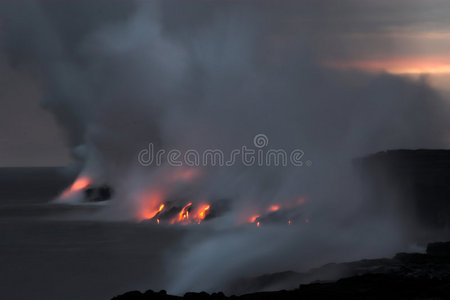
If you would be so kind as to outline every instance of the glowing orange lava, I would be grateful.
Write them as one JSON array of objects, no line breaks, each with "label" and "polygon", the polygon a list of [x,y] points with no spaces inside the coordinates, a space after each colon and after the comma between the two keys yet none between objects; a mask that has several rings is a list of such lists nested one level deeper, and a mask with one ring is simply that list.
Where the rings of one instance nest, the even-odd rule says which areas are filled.
[{"label": "glowing orange lava", "polygon": [[170,224],[174,224],[175,222],[184,223],[189,219],[189,212],[190,208],[192,205],[192,203],[188,203],[188,204],[184,206],[180,212],[177,217],[176,217],[171,220]]},{"label": "glowing orange lava", "polygon": [[193,217],[197,219],[197,223],[200,224],[205,218],[210,209],[210,205],[206,205],[208,204],[201,206],[198,211],[199,211],[198,215]]},{"label": "glowing orange lava", "polygon": [[[165,205],[163,204],[161,204],[158,209],[158,210],[155,211],[151,213],[150,214],[148,218],[148,219],[152,219],[159,213],[164,209]],[[159,220],[160,219],[156,220],[159,221]]]},{"label": "glowing orange lava", "polygon": [[252,216],[250,219],[250,223],[254,223],[260,216],[258,215],[254,215],[256,216]]},{"label": "glowing orange lava", "polygon": [[[270,215],[270,214],[281,210],[284,212],[291,209],[294,209],[304,204],[306,200],[304,197],[300,197],[296,199],[295,198],[290,201],[281,202],[278,204],[274,204],[269,206],[265,209],[265,213],[259,214],[255,214],[248,218],[247,221],[248,223],[252,223],[257,225],[258,227],[262,225],[261,220],[264,220],[265,217]],[[293,221],[290,219],[284,219],[286,220],[284,221],[288,223],[288,225],[292,225]],[[259,210],[252,211],[254,212],[261,213],[262,209],[257,209]],[[304,222],[308,223],[309,219]]]},{"label": "glowing orange lava", "polygon": [[163,192],[157,191],[153,191],[149,194],[143,196],[142,203],[143,207],[141,209],[139,213],[139,219],[142,220],[147,219],[151,219],[153,218],[165,208],[164,200],[165,196]]},{"label": "glowing orange lava", "polygon": [[192,203],[188,203],[187,205],[182,208],[177,217],[173,218],[170,222],[170,224],[178,223],[182,225],[186,225],[191,223],[195,223],[199,224],[206,218],[210,211],[211,207],[209,204],[202,204],[198,206],[194,209]]},{"label": "glowing orange lava", "polygon": [[92,180],[90,178],[83,176],[84,177],[79,177],[71,186],[71,187],[65,190],[61,196],[62,198],[66,198],[84,189],[90,185],[92,184]]},{"label": "glowing orange lava", "polygon": [[182,221],[182,220],[190,218],[189,217],[189,212],[188,208],[192,206],[192,203],[187,204],[184,208],[183,206],[183,208],[179,214],[178,221]]}]

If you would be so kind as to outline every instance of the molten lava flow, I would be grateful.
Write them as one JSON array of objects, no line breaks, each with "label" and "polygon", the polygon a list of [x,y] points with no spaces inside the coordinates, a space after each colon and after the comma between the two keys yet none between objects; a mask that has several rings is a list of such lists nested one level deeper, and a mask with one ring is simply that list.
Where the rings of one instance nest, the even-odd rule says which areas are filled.
[{"label": "molten lava flow", "polygon": [[179,214],[178,219],[179,222],[181,222],[181,221],[189,219],[189,209],[192,205],[192,203],[189,203],[184,207],[183,208]]},{"label": "molten lava flow", "polygon": [[199,224],[207,217],[210,212],[211,206],[208,204],[204,204],[197,206],[199,207],[194,208],[192,203],[188,203],[187,205],[183,207],[176,217],[171,220],[170,224],[178,223],[182,225],[186,225],[191,223],[195,223]]},{"label": "molten lava flow", "polygon": [[[283,222],[287,222],[289,226],[292,225],[294,220],[288,218],[291,214],[288,212],[291,210],[296,210],[297,208],[305,203],[306,199],[302,197],[300,197],[296,199],[295,198],[290,201],[281,202],[277,204],[270,205],[264,210],[259,209],[252,212],[257,213],[261,213],[257,215],[255,214],[250,217],[251,218],[246,219],[248,223],[256,224],[258,227],[263,224],[264,220],[272,220],[274,223],[277,220],[285,218]],[[307,219],[306,223],[308,223],[310,219]]]},{"label": "molten lava flow", "polygon": [[143,220],[148,219],[152,219],[160,213],[165,207],[164,200],[165,196],[163,192],[157,191],[152,191],[149,195],[144,195],[142,200],[141,202],[143,206],[140,211],[138,219]]},{"label": "molten lava flow", "polygon": [[[149,219],[152,219],[159,213],[164,209],[165,205],[163,204],[161,204],[157,210],[149,214],[151,215],[147,218]],[[159,224],[159,219],[157,221]]]},{"label": "molten lava flow", "polygon": [[210,210],[210,205],[206,205],[208,204],[200,206],[199,210],[198,211],[198,215],[197,213],[194,217],[197,221],[198,224],[200,224],[205,218]]},{"label": "molten lava flow", "polygon": [[254,215],[256,216],[252,216],[250,219],[250,223],[255,223],[255,221],[261,216],[258,215]]},{"label": "molten lava flow", "polygon": [[250,223],[255,223],[256,221],[256,226],[259,227],[260,227],[260,223],[261,224],[259,220],[260,216],[258,215],[254,215],[256,216],[252,216],[250,219]]},{"label": "molten lava flow", "polygon": [[176,222],[185,224],[189,222],[189,212],[191,208],[192,204],[193,203],[187,203],[189,204],[185,205],[179,213],[177,217],[173,218],[170,222],[170,224],[172,224],[176,223]]},{"label": "molten lava flow", "polygon": [[62,198],[66,198],[71,196],[87,187],[92,184],[92,180],[90,178],[83,176],[78,178],[77,178],[73,184],[67,189],[65,190],[61,196]]}]

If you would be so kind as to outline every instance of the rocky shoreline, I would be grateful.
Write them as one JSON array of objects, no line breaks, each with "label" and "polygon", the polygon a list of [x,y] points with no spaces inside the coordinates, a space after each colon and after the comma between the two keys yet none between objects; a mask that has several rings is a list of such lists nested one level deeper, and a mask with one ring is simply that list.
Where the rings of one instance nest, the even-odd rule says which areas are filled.
[{"label": "rocky shoreline", "polygon": [[[253,293],[236,296],[227,296],[222,293],[186,293],[183,297],[168,295],[165,291],[155,292],[150,290],[143,293],[135,290],[113,298],[113,300],[139,300],[162,299],[277,299],[377,299],[384,298],[407,299],[450,299],[450,242],[443,243],[432,243],[428,245],[426,253],[399,253],[392,258],[363,260],[352,262],[326,265],[306,273],[289,272],[266,275],[253,279],[255,284],[262,280],[267,284],[274,284],[278,281],[285,280],[302,282],[307,278],[317,278],[307,284],[302,284],[296,289]],[[339,274],[343,277],[339,280],[333,281],[327,280],[331,274]]]}]

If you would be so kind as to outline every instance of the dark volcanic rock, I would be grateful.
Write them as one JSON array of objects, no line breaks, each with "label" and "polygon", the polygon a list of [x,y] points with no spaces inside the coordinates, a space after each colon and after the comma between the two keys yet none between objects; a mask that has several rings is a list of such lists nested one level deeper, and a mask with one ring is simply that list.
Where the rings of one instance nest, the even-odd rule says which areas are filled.
[{"label": "dark volcanic rock", "polygon": [[[428,246],[427,254],[415,253],[399,253],[391,259],[375,259],[337,264],[329,264],[306,273],[287,272],[265,275],[254,279],[253,287],[263,287],[280,285],[284,281],[292,282],[298,279],[298,283],[315,281],[314,283],[302,284],[296,289],[271,292],[263,292],[227,297],[223,294],[187,293],[182,297],[170,296],[165,293],[147,292],[143,294],[139,292],[130,292],[114,298],[116,300],[182,299],[243,299],[247,300],[258,299],[376,299],[384,298],[395,299],[450,299],[450,256],[449,243],[433,243]],[[340,275],[342,279],[335,281],[329,281],[331,277]],[[250,284],[250,278],[246,284]]]},{"label": "dark volcanic rock", "polygon": [[421,229],[428,229],[429,231],[444,230],[448,233],[450,228],[450,150],[392,150],[377,153],[367,157],[355,160],[355,164],[359,169],[367,185],[367,198],[372,198],[370,210],[382,213],[395,207],[403,212],[403,217],[408,218],[402,221],[409,226],[413,223],[419,225]]},{"label": "dark volcanic rock", "polygon": [[427,254],[434,256],[450,257],[450,242],[436,242],[438,243],[434,243],[428,244],[427,249]]},{"label": "dark volcanic rock", "polygon": [[113,191],[111,187],[107,185],[103,185],[99,186],[93,186],[89,187],[84,190],[84,197],[86,202],[101,202],[110,200],[113,194]]},{"label": "dark volcanic rock", "polygon": [[[342,279],[332,283],[318,283],[300,286],[298,290],[292,291],[288,298],[293,299],[367,299],[448,299],[450,295],[450,287],[449,282],[425,277],[416,278],[385,274],[365,274],[363,275]],[[276,299],[275,296],[270,299]]]},{"label": "dark volcanic rock", "polygon": [[164,289],[159,292],[155,292],[151,290],[149,290],[144,293],[142,293],[138,291],[134,291],[128,292],[124,294],[113,298],[112,300],[119,300],[128,299],[137,300],[158,299],[164,300],[175,299],[182,299],[182,297],[167,295],[167,293]]},{"label": "dark volcanic rock", "polygon": [[377,274],[364,274],[366,275],[356,276],[339,280],[335,282],[327,283],[314,283],[306,285],[301,285],[298,289],[287,291],[265,292],[249,294],[239,296],[223,297],[217,298],[215,294],[189,293],[189,297],[180,297],[161,295],[155,293],[146,295],[140,293],[132,292],[113,298],[113,300],[142,300],[177,299],[240,299],[245,300],[262,299],[266,300],[287,299],[450,299],[450,286],[449,282],[425,277],[421,278],[412,278],[393,275]]}]

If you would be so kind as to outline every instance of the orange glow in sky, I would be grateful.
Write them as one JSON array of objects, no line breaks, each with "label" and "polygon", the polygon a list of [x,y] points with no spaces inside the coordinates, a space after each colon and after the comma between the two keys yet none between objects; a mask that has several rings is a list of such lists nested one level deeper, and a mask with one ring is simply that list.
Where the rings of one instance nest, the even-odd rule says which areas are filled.
[{"label": "orange glow in sky", "polygon": [[415,58],[389,58],[361,60],[337,61],[328,61],[324,63],[325,66],[340,69],[357,69],[370,72],[376,72],[383,71],[394,74],[450,74],[450,57],[417,57]]}]

